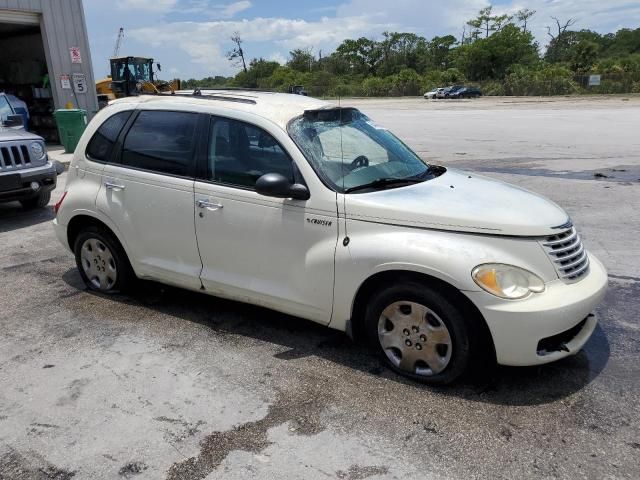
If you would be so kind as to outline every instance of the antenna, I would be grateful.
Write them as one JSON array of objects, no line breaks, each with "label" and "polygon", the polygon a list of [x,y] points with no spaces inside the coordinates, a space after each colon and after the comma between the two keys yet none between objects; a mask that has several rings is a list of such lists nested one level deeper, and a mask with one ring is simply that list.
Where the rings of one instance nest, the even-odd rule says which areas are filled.
[{"label": "antenna", "polygon": [[120,27],[115,45],[112,57],[117,57],[119,53],[120,49],[124,36],[124,31],[123,27]]}]

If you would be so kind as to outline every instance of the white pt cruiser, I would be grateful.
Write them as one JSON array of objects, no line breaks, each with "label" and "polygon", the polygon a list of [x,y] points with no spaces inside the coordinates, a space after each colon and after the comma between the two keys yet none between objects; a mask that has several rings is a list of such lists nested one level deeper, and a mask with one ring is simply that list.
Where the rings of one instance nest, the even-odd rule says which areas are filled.
[{"label": "white pt cruiser", "polygon": [[526,190],[470,173],[427,164],[396,137],[357,110],[297,95],[236,91],[205,91],[171,96],[144,96],[119,100],[98,113],[84,133],[75,152],[62,199],[56,205],[55,231],[62,244],[74,253],[79,271],[89,288],[106,293],[125,290],[139,277],[249,303],[302,317],[366,339],[396,372],[429,383],[449,383],[461,375],[479,356],[490,354],[500,365],[540,365],[578,352],[595,329],[597,319],[589,313],[603,299],[608,279],[602,263],[588,253],[565,211],[550,201]]}]

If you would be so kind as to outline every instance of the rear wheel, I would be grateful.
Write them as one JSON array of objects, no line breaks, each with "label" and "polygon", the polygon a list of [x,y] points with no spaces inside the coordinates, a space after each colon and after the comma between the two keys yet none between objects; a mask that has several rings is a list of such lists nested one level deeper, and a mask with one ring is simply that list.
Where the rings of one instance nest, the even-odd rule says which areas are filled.
[{"label": "rear wheel", "polygon": [[25,200],[20,201],[21,205],[26,209],[44,208],[50,202],[51,196],[51,191],[41,192],[38,196]]},{"label": "rear wheel", "polygon": [[89,226],[78,235],[74,244],[74,249],[77,267],[84,282],[90,289],[110,294],[127,290],[133,283],[135,276],[123,248],[113,234],[107,230],[94,226]]},{"label": "rear wheel", "polygon": [[383,289],[376,293],[367,307],[365,318],[365,329],[369,342],[378,352],[390,368],[403,375],[422,382],[432,384],[445,384],[453,382],[465,371],[471,355],[469,331],[464,313],[448,298],[429,286],[418,283],[406,283]]}]

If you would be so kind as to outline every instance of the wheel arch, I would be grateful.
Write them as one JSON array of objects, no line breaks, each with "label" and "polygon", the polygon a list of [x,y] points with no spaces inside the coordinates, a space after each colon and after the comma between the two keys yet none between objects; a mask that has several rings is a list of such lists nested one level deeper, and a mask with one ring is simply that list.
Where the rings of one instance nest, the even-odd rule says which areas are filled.
[{"label": "wheel arch", "polygon": [[483,343],[489,347],[492,360],[496,358],[494,342],[488,326],[482,314],[473,302],[456,287],[441,279],[425,273],[408,270],[385,270],[369,276],[359,287],[354,298],[351,314],[351,333],[354,339],[358,341],[364,338],[364,315],[369,298],[384,285],[391,283],[409,282],[427,285],[441,293],[462,307],[466,315],[471,315],[475,320],[475,325]]},{"label": "wheel arch", "polygon": [[95,226],[109,231],[116,239],[125,252],[128,258],[130,258],[129,253],[125,245],[117,231],[102,220],[94,216],[85,213],[73,216],[67,225],[67,242],[71,251],[73,251],[76,238],[81,232],[85,228],[89,226]]}]

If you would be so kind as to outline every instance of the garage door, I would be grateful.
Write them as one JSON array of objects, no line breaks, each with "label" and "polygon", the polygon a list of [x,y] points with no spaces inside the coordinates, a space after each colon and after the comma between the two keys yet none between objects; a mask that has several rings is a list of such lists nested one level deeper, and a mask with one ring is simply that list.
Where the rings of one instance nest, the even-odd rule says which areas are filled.
[{"label": "garage door", "polygon": [[0,9],[0,23],[24,24],[25,25],[39,25],[40,17],[38,13],[4,10]]}]

